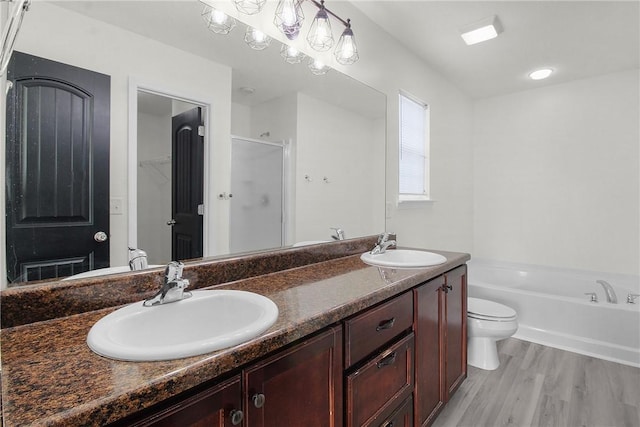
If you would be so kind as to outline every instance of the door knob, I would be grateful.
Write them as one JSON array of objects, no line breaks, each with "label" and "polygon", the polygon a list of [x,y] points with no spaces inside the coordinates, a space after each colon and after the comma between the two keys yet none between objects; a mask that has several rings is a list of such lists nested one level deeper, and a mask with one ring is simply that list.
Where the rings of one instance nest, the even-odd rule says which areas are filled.
[{"label": "door knob", "polygon": [[105,232],[101,231],[99,231],[95,233],[93,237],[95,241],[101,243],[106,241],[107,239],[108,241],[108,236]]},{"label": "door knob", "polygon": [[167,221],[167,225],[172,226],[174,226],[176,223],[175,219],[170,219],[172,220]]}]

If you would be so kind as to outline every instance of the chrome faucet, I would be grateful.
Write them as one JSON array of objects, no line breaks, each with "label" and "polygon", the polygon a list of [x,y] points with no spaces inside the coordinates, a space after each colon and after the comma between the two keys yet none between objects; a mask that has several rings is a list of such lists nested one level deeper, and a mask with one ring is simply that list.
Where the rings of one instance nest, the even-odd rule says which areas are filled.
[{"label": "chrome faucet", "polygon": [[373,255],[385,253],[388,247],[396,246],[396,240],[389,240],[390,233],[384,233],[378,236],[378,240],[376,246],[369,253]]},{"label": "chrome faucet", "polygon": [[188,298],[192,296],[191,292],[184,291],[189,285],[189,280],[182,278],[182,274],[184,263],[173,261],[166,266],[164,281],[159,291],[151,298],[144,301],[143,305],[147,307],[179,301]]},{"label": "chrome faucet", "polygon": [[344,232],[341,228],[337,228],[331,227],[330,229],[335,231],[336,234],[331,236],[333,240],[345,240],[345,237]]},{"label": "chrome faucet", "polygon": [[596,283],[600,284],[604,289],[606,296],[607,302],[615,304],[617,304],[617,297],[613,288],[609,283],[603,280],[596,280]]},{"label": "chrome faucet", "polygon": [[130,270],[134,271],[139,270],[143,270],[148,268],[147,253],[141,249],[137,249],[129,247],[129,262]]},{"label": "chrome faucet", "polygon": [[629,304],[635,304],[635,299],[639,297],[640,297],[640,294],[638,294],[628,293],[626,302]]}]

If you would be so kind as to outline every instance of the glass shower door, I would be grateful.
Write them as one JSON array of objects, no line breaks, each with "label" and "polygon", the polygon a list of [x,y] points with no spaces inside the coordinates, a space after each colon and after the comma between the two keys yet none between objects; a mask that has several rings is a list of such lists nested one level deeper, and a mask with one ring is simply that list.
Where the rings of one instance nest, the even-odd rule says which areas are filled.
[{"label": "glass shower door", "polygon": [[284,203],[284,148],[283,144],[233,137],[232,144],[230,218],[230,253],[252,251],[279,247],[283,245],[284,219],[283,213]]}]

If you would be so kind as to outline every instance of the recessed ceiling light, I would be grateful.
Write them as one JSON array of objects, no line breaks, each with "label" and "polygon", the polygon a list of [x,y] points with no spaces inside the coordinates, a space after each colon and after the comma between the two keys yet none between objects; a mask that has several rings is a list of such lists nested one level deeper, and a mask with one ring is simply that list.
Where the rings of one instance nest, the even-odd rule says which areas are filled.
[{"label": "recessed ceiling light", "polygon": [[529,76],[532,80],[540,80],[544,79],[548,77],[552,74],[553,70],[549,68],[544,68],[542,69],[536,70],[530,73]]},{"label": "recessed ceiling light", "polygon": [[504,30],[497,16],[494,15],[472,24],[466,26],[460,30],[463,39],[467,45],[471,45],[495,38],[499,34]]}]

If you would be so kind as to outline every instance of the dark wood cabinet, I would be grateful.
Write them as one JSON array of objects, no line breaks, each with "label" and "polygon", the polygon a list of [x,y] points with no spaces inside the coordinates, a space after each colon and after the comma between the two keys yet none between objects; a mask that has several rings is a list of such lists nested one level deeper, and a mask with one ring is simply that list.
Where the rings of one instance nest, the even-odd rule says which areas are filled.
[{"label": "dark wood cabinet", "polygon": [[244,371],[244,380],[245,390],[244,401],[246,426],[255,427],[288,426],[315,426],[338,427],[342,426],[342,333],[340,328],[331,328],[326,331],[270,358],[251,366]]},{"label": "dark wood cabinet", "polygon": [[444,331],[445,390],[446,394],[446,402],[467,376],[467,272],[466,264],[455,269],[445,273],[444,304],[444,319],[443,323]]},{"label": "dark wood cabinet", "polygon": [[415,417],[417,426],[429,425],[442,408],[446,399],[443,386],[442,369],[444,354],[442,343],[441,321],[443,308],[443,287],[445,283],[444,276],[440,276],[414,289],[415,315],[416,367],[415,392]]},{"label": "dark wood cabinet", "polygon": [[381,427],[413,427],[414,423],[413,410],[413,400],[410,396],[402,405],[387,418],[378,425]]},{"label": "dark wood cabinet", "polygon": [[392,427],[429,426],[467,376],[466,355],[467,272],[465,264],[410,290],[343,320],[342,324],[330,327],[266,358],[255,362],[240,370],[236,376],[181,399],[177,398],[115,424],[119,426],[190,427],[204,426],[227,427],[238,425],[247,427],[298,426],[312,427],[371,426]]},{"label": "dark wood cabinet", "polygon": [[135,422],[131,421],[118,424],[139,427],[229,427],[241,425],[244,417],[241,407],[242,403],[241,394],[241,385],[240,374],[231,379],[223,382],[172,405],[157,411],[152,415]]},{"label": "dark wood cabinet", "polygon": [[466,356],[466,311],[467,286],[466,266],[463,265],[414,289],[415,312],[416,360],[415,413],[416,426],[429,426],[465,378],[467,373]]},{"label": "dark wood cabinet", "polygon": [[411,333],[366,363],[360,368],[346,377],[347,414],[346,426],[368,426],[379,425],[385,414],[392,412],[404,401],[412,395],[414,370],[414,348],[413,333]]},{"label": "dark wood cabinet", "polygon": [[364,311],[344,321],[345,341],[345,424],[350,427],[381,425],[413,394],[415,361],[414,352],[413,315],[413,292],[406,292],[385,302]]}]

